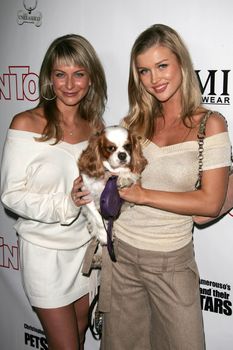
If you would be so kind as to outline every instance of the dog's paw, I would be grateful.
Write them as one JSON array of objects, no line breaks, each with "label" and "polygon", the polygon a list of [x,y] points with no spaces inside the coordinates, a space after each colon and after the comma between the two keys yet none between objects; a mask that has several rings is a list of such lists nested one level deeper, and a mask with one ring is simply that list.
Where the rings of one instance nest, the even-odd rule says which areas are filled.
[{"label": "dog's paw", "polygon": [[104,227],[97,227],[95,234],[96,237],[99,241],[101,245],[106,245],[107,243],[107,235],[106,231]]},{"label": "dog's paw", "polygon": [[100,244],[98,244],[97,249],[97,250],[94,254],[92,260],[92,262],[91,267],[95,269],[100,269],[102,266],[102,248]]},{"label": "dog's paw", "polygon": [[132,174],[126,174],[118,176],[117,183],[118,188],[130,187],[132,185],[136,183],[139,178],[140,177],[136,174],[130,173]]}]

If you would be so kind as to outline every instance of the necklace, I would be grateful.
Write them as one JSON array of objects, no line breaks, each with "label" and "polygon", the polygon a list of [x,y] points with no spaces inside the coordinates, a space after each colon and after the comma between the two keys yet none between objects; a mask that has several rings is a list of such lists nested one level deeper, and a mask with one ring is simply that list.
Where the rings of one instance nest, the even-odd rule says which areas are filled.
[{"label": "necklace", "polygon": [[63,134],[68,134],[69,136],[73,136],[75,131],[75,129],[69,130],[67,130],[64,126],[62,127],[61,125],[61,127]]},{"label": "necklace", "polygon": [[70,136],[74,136],[76,134],[77,130],[77,121],[74,120],[70,123],[65,122],[66,117],[65,119],[62,112],[61,117],[61,118],[59,122],[61,130],[62,130],[63,134],[69,135]]},{"label": "necklace", "polygon": [[61,124],[60,122],[60,126],[62,130],[63,134],[65,133],[69,135],[69,136],[73,136],[75,131],[75,127],[74,127],[70,130],[68,130],[67,125],[66,127],[63,121]]},{"label": "necklace", "polygon": [[70,134],[68,135],[73,136],[73,130],[67,132]]}]

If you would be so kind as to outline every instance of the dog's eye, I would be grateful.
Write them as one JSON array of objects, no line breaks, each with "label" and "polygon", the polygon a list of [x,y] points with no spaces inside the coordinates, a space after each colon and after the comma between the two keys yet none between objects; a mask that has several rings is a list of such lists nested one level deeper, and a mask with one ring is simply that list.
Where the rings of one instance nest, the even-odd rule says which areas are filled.
[{"label": "dog's eye", "polygon": [[124,145],[124,149],[129,152],[131,152],[132,148],[132,145],[129,143]]},{"label": "dog's eye", "polygon": [[108,146],[106,149],[107,151],[111,153],[115,152],[116,148],[115,146]]}]

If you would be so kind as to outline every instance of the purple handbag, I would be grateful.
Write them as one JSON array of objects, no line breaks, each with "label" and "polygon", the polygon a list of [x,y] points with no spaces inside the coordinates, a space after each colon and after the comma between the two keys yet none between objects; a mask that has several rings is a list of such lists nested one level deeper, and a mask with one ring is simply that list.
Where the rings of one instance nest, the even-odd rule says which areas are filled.
[{"label": "purple handbag", "polygon": [[102,193],[100,199],[100,212],[102,217],[106,220],[108,220],[108,224],[106,229],[107,235],[107,248],[112,261],[116,262],[116,258],[115,256],[112,238],[112,233],[113,223],[115,219],[119,216],[121,208],[123,201],[124,200],[120,198],[117,186],[117,176],[111,176],[108,180]]}]

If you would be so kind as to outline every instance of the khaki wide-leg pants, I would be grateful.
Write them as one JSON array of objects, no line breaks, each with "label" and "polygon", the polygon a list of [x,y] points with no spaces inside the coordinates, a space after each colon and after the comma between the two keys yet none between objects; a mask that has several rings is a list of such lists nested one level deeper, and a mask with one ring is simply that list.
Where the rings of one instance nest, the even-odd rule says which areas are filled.
[{"label": "khaki wide-leg pants", "polygon": [[113,263],[112,270],[111,306],[110,311],[104,314],[104,327],[101,345],[101,350],[205,350],[202,315],[200,303],[199,284],[199,275],[194,256],[192,242],[183,248],[170,252],[156,252],[137,249],[121,241],[115,240],[115,248],[118,262]]}]

